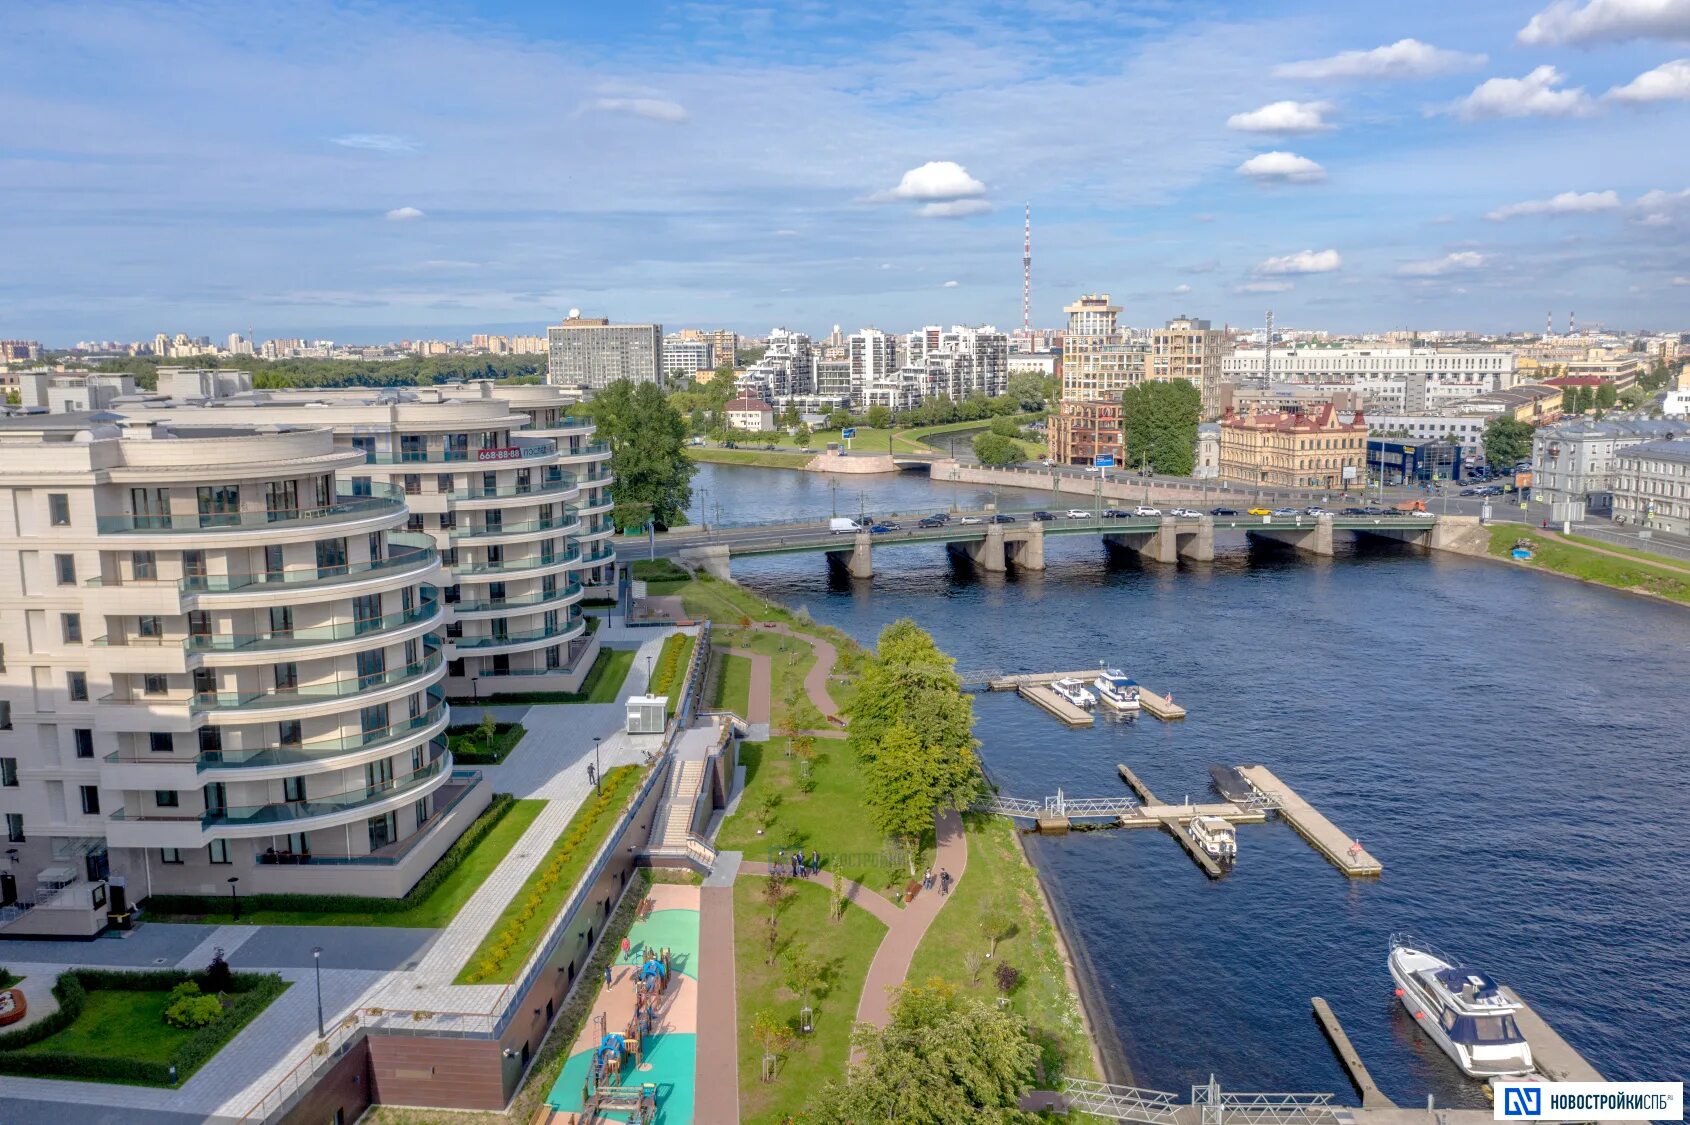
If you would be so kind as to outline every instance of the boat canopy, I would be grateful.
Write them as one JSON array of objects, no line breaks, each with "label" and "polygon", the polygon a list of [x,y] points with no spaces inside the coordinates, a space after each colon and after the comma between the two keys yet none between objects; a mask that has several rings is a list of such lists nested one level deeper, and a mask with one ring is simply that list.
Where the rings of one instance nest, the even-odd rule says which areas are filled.
[{"label": "boat canopy", "polygon": [[[1439,969],[1434,974],[1436,981],[1455,995],[1469,1001],[1488,1002],[1505,1001],[1495,980],[1480,971],[1459,967]],[[1464,991],[1470,983],[1475,990],[1471,997],[1465,995]]]}]

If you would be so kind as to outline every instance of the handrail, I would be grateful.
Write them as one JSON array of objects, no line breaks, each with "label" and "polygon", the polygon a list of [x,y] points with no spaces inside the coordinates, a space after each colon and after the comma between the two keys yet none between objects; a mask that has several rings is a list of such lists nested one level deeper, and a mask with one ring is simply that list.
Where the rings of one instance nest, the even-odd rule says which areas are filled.
[{"label": "handrail", "polygon": [[255,648],[286,648],[383,634],[438,617],[441,612],[437,597],[425,587],[420,603],[410,609],[374,618],[325,626],[296,629],[290,631],[247,634],[191,634],[184,639],[184,647],[190,652],[227,652]]},{"label": "handrail", "polygon": [[569,639],[585,628],[582,615],[576,613],[556,629],[541,629],[501,635],[481,635],[447,638],[458,650],[490,648],[539,640],[552,639],[560,640]]},{"label": "handrail", "polygon": [[383,511],[403,512],[403,501],[395,497],[361,496],[346,496],[327,506],[269,510],[245,510],[224,513],[158,514],[129,514],[98,517],[96,525],[99,534],[119,534],[184,533],[263,529],[283,523],[306,522],[332,522],[382,513]]},{"label": "handrail", "polygon": [[564,601],[581,593],[582,587],[578,581],[573,580],[549,594],[542,592],[497,600],[486,599],[474,600],[461,600],[449,604],[456,613],[494,611],[508,609],[516,610]]},{"label": "handrail", "polygon": [[[450,713],[442,692],[434,687],[426,693],[431,705],[421,714],[358,735],[305,741],[293,746],[269,746],[247,750],[202,752],[193,759],[197,771],[250,768],[331,761],[345,751],[359,751],[405,740],[411,732],[446,720]],[[181,764],[188,760],[147,753],[119,751],[107,755],[105,760],[114,763]]]},{"label": "handrail", "polygon": [[123,705],[147,705],[188,703],[191,711],[202,712],[207,711],[294,706],[321,700],[352,696],[429,674],[442,666],[443,655],[439,647],[431,647],[424,659],[371,676],[348,676],[283,692],[271,689],[251,692],[198,692],[185,695],[177,694],[148,695],[127,690],[114,692],[101,698],[99,702]]},{"label": "handrail", "polygon": [[469,575],[514,573],[576,563],[580,557],[579,548],[571,547],[564,552],[555,554],[549,558],[543,556],[506,561],[501,563],[457,564],[452,567],[453,571],[460,576]]},{"label": "handrail", "polygon": [[490,490],[477,486],[452,489],[447,495],[454,500],[471,500],[520,497],[570,491],[577,487],[577,475],[565,472],[558,479],[533,482],[527,485],[511,485]]},{"label": "handrail", "polygon": [[548,518],[509,524],[491,525],[487,524],[458,526],[451,529],[449,534],[454,538],[474,538],[526,533],[558,529],[566,530],[573,526],[579,527],[579,512],[574,506],[564,505],[564,510]]},{"label": "handrail", "polygon": [[[365,464],[420,464],[441,463],[485,465],[489,467],[553,455],[559,450],[556,439],[526,438],[513,437],[507,446],[472,449],[449,449],[434,447],[423,450],[365,451]],[[505,450],[516,450],[519,454],[514,457],[502,455]],[[482,456],[487,453],[502,454],[494,456]]]}]

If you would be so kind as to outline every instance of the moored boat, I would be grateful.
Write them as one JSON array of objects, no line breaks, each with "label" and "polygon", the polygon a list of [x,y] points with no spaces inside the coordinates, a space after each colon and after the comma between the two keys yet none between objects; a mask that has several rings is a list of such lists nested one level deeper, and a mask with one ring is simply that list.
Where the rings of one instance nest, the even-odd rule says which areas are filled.
[{"label": "moored boat", "polygon": [[1106,706],[1118,711],[1135,711],[1140,709],[1140,689],[1136,682],[1118,669],[1108,668],[1101,670],[1091,685],[1097,696]]},{"label": "moored boat", "polygon": [[1185,830],[1188,836],[1199,849],[1212,858],[1224,862],[1235,861],[1238,852],[1235,826],[1222,817],[1210,816],[1196,816],[1186,823]]},{"label": "moored boat", "polygon": [[1062,678],[1051,683],[1050,688],[1060,697],[1074,706],[1088,710],[1095,706],[1096,698],[1078,678]]},{"label": "moored boat", "polygon": [[1422,1030],[1470,1077],[1480,1078],[1529,1073],[1533,1066],[1532,1052],[1513,1015],[1522,1005],[1504,994],[1495,980],[1483,972],[1465,967],[1409,935],[1392,935],[1388,963],[1398,997]]},{"label": "moored boat", "polygon": [[1238,768],[1219,765],[1214,765],[1208,768],[1215,787],[1223,798],[1236,804],[1240,804],[1252,800],[1256,795],[1255,789],[1243,776]]}]

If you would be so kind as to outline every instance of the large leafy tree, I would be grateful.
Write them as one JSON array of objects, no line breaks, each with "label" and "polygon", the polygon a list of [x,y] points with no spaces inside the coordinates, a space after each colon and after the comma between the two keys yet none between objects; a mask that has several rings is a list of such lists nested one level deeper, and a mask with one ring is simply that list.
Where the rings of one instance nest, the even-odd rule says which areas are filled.
[{"label": "large leafy tree", "polygon": [[1179,476],[1189,475],[1195,467],[1195,449],[1202,399],[1197,388],[1187,379],[1148,381],[1127,389],[1122,396],[1122,415],[1127,465],[1146,465],[1156,472]]},{"label": "large leafy tree", "polygon": [[863,1062],[851,1069],[843,1082],[830,1082],[811,1098],[804,1116],[817,1125],[850,1125],[894,1121],[904,1125],[955,1125],[963,1122],[987,1125],[1025,1125],[1039,1118],[1019,1108],[1020,1100],[1035,1081],[1038,1052],[1022,1017],[978,1000],[961,998],[953,985],[936,981],[923,985],[905,985],[897,992],[886,1028],[858,1025],[852,1043],[863,1052]]},{"label": "large leafy tree", "polygon": [[1509,417],[1495,417],[1487,424],[1482,434],[1482,444],[1487,464],[1493,469],[1510,469],[1518,462],[1530,459],[1531,454],[1533,429],[1529,424]]},{"label": "large leafy tree", "polygon": [[612,494],[619,529],[625,530],[642,510],[660,527],[682,523],[691,498],[690,480],[698,467],[683,453],[688,429],[685,419],[666,399],[662,390],[654,383],[620,380],[604,388],[591,401],[598,435],[611,446]]},{"label": "large leafy tree", "polygon": [[1013,464],[1023,459],[1021,448],[1010,438],[997,433],[987,432],[978,435],[973,439],[972,447],[976,458],[982,465],[997,466]]}]

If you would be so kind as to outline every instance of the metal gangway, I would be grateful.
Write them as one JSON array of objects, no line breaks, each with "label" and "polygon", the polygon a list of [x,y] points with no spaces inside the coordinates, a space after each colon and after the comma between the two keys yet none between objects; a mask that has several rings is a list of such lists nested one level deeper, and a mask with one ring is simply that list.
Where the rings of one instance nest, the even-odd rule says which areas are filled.
[{"label": "metal gangway", "polygon": [[1142,1125],[1341,1125],[1332,1093],[1224,1092],[1213,1074],[1207,1084],[1192,1086],[1189,1106],[1179,1102],[1176,1093],[1110,1084],[1086,1079],[1064,1078],[1061,1093],[1062,1106],[1109,1120],[1138,1123]]},{"label": "metal gangway", "polygon": [[1138,799],[1129,795],[1095,798],[1069,798],[1060,788],[1055,795],[1041,800],[1009,797],[997,794],[974,805],[975,811],[1029,820],[1070,818],[1113,817],[1133,813],[1141,807]]},{"label": "metal gangway", "polygon": [[1182,1107],[1173,1093],[1125,1086],[1118,1086],[1092,1080],[1068,1078],[1063,1082],[1062,1097],[1066,1107],[1111,1120],[1144,1123],[1148,1125],[1177,1125]]}]

